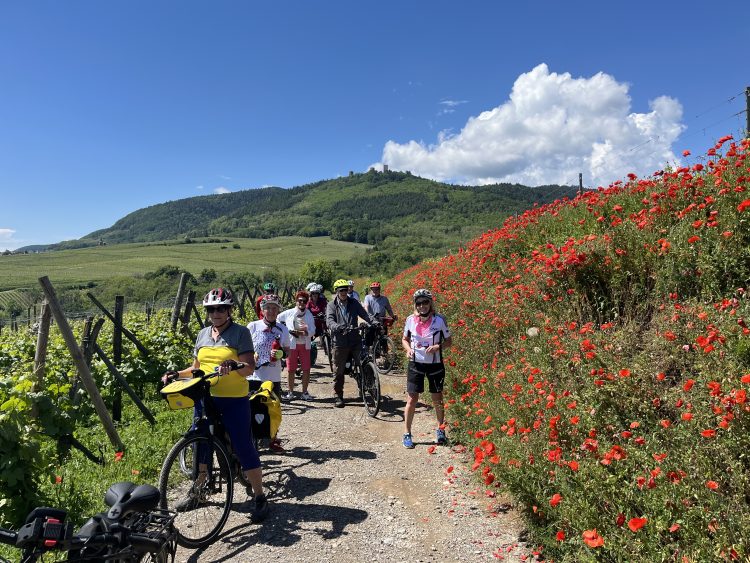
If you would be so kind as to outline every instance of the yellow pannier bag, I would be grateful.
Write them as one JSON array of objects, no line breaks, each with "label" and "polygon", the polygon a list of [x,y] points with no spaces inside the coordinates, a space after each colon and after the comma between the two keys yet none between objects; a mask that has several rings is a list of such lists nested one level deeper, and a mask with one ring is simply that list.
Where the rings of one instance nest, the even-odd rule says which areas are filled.
[{"label": "yellow pannier bag", "polygon": [[282,416],[280,399],[273,391],[273,383],[269,381],[264,381],[259,390],[250,395],[251,411],[251,426],[254,439],[274,438],[281,423]]},{"label": "yellow pannier bag", "polygon": [[175,410],[190,408],[202,397],[204,392],[203,387],[204,381],[201,377],[200,378],[184,379],[177,380],[163,387],[160,392],[162,396],[167,402],[170,409]]}]

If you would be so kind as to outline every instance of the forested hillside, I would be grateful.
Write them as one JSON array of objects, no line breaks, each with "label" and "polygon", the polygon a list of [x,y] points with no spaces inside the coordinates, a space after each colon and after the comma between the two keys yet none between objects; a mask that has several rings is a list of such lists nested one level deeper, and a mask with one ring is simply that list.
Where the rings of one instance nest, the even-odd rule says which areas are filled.
[{"label": "forested hillside", "polygon": [[267,238],[285,235],[318,236],[328,235],[337,240],[370,244],[376,246],[351,267],[352,271],[392,273],[425,257],[440,255],[488,229],[496,226],[507,216],[562,197],[575,195],[575,188],[566,186],[546,186],[531,188],[519,185],[505,184],[476,187],[449,185],[417,177],[406,172],[371,172],[284,189],[273,187],[177,200],[141,209],[117,221],[112,227],[94,232],[79,240],[53,245],[53,249],[131,242],[148,242],[172,239],[232,236],[254,238]]}]

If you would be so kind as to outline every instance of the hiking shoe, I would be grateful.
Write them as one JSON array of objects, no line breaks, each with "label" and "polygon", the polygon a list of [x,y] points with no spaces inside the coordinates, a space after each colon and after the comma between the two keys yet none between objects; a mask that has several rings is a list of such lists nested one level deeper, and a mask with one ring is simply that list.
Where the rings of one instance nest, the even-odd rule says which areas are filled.
[{"label": "hiking shoe", "polygon": [[403,445],[405,448],[412,449],[415,447],[413,441],[412,436],[410,433],[406,433],[403,437]]},{"label": "hiking shoe", "polygon": [[258,523],[263,521],[267,516],[269,509],[269,504],[264,493],[259,495],[254,498],[254,505],[250,512],[250,520],[254,523]]},{"label": "hiking shoe", "polygon": [[269,449],[275,452],[282,453],[283,453],[287,450],[282,446],[281,441],[277,438],[276,438],[272,440],[271,441],[269,445]]},{"label": "hiking shoe", "polygon": [[304,391],[301,396],[301,399],[305,401],[311,401],[315,399],[316,398],[307,391]]},{"label": "hiking shoe", "polygon": [[344,401],[342,397],[338,396],[335,397],[334,406],[337,408],[343,408],[344,406]]},{"label": "hiking shoe", "polygon": [[295,397],[293,392],[292,391],[288,391],[286,394],[282,395],[281,399],[288,402],[293,400]]},{"label": "hiking shoe", "polygon": [[436,443],[439,445],[444,445],[448,442],[446,434],[444,430],[440,428],[439,428],[437,429],[436,430]]}]

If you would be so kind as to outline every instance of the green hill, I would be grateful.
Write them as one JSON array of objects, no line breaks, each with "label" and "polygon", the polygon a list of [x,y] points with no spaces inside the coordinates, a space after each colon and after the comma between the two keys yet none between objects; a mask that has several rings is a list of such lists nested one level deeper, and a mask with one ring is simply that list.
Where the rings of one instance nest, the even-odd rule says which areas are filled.
[{"label": "green hill", "polygon": [[279,236],[330,237],[335,240],[368,244],[375,247],[351,265],[352,272],[391,274],[424,258],[443,254],[488,229],[500,225],[505,217],[560,198],[575,195],[575,188],[566,186],[543,186],[535,188],[509,184],[476,187],[451,185],[420,178],[406,172],[371,172],[286,189],[274,187],[182,199],[144,208],[125,216],[109,228],[96,231],[81,239],[53,245],[53,249],[66,249],[98,245],[212,237],[270,238]]}]

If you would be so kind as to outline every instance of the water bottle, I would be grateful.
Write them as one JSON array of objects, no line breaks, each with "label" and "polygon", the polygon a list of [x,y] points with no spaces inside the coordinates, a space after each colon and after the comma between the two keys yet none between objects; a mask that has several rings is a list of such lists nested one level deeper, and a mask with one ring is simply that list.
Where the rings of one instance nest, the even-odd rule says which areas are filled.
[{"label": "water bottle", "polygon": [[282,347],[280,343],[280,335],[276,335],[271,347],[272,350],[271,355],[271,361],[276,361],[280,360],[283,354]]}]

